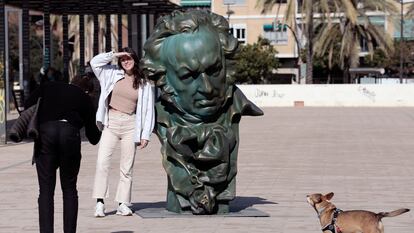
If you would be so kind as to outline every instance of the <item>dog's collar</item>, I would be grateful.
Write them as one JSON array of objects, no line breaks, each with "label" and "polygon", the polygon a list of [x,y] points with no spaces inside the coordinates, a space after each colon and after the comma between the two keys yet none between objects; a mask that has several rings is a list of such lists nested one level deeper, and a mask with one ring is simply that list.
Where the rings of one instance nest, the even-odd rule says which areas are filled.
[{"label": "dog's collar", "polygon": [[[339,213],[343,212],[343,211],[337,208],[335,208],[332,219],[331,223],[322,228],[322,232],[330,230],[332,233],[341,233],[341,229],[335,224]],[[320,213],[322,213],[325,209],[324,207]]]}]

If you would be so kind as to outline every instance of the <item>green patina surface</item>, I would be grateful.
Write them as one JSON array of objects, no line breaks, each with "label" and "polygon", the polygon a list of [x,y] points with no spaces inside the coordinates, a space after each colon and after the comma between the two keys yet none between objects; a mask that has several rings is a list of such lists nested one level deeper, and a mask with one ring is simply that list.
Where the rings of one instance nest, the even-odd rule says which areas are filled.
[{"label": "green patina surface", "polygon": [[141,66],[148,77],[153,80],[160,91],[160,97],[156,104],[157,116],[156,132],[162,144],[162,161],[168,177],[167,206],[168,210],[179,213],[186,211],[191,211],[195,214],[206,214],[227,213],[229,209],[229,203],[235,196],[238,148],[239,142],[239,123],[242,115],[250,115],[255,116],[264,114],[261,110],[247,99],[243,94],[234,84],[228,73],[227,66],[234,55],[238,46],[238,40],[228,33],[228,23],[224,17],[205,11],[190,11],[186,12],[175,12],[165,17],[157,24],[154,32],[147,41],[144,47],[145,53]]}]

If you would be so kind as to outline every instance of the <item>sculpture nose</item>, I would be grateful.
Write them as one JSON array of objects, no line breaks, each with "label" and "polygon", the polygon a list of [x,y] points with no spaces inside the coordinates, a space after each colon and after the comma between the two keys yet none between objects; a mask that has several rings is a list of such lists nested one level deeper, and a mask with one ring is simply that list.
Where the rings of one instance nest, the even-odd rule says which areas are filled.
[{"label": "sculpture nose", "polygon": [[212,94],[213,90],[214,89],[209,76],[204,73],[202,73],[200,79],[201,77],[201,82],[199,87],[199,91],[204,94]]}]

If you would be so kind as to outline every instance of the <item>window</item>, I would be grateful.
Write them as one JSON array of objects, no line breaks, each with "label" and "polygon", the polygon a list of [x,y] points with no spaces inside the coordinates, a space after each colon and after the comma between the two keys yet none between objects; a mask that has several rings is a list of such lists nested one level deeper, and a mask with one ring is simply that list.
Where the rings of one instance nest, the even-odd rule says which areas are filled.
[{"label": "window", "polygon": [[278,23],[278,24],[273,23],[271,24],[267,24],[263,25],[264,34],[264,38],[268,39],[271,43],[276,44],[287,44],[288,42],[288,36],[287,25]]},{"label": "window", "polygon": [[[410,41],[414,39],[414,20],[412,19],[404,19],[403,24],[403,33],[402,35],[405,40],[410,40]],[[396,20],[394,28],[395,28],[394,33],[394,38],[398,39],[398,41],[401,37],[400,19]]]},{"label": "window", "polygon": [[[370,23],[377,27],[385,32],[385,17],[383,16],[369,16],[369,19]],[[360,51],[363,52],[367,52],[369,51],[368,46],[368,44],[365,38],[361,37],[360,40],[360,47],[361,45]],[[373,44],[374,48],[376,48],[378,46],[374,39]],[[359,18],[360,23],[364,22],[363,21],[363,18]]]},{"label": "window", "polygon": [[231,26],[230,31],[233,35],[235,37],[239,40],[240,43],[246,43],[246,25],[240,24],[234,24],[236,25],[232,25],[232,28]]},{"label": "window", "polygon": [[244,5],[246,4],[246,0],[224,0],[224,5]]}]

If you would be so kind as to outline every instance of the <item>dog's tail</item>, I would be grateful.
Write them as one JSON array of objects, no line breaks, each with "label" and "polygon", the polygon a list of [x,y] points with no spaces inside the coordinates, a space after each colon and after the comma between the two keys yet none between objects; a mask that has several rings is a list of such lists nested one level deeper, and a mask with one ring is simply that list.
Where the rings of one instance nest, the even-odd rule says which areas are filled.
[{"label": "dog's tail", "polygon": [[409,211],[410,211],[410,209],[406,209],[402,208],[404,209],[400,209],[389,212],[381,212],[377,214],[376,214],[379,219],[382,219],[384,217],[394,217],[400,215]]}]

